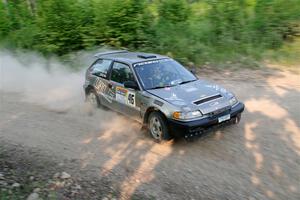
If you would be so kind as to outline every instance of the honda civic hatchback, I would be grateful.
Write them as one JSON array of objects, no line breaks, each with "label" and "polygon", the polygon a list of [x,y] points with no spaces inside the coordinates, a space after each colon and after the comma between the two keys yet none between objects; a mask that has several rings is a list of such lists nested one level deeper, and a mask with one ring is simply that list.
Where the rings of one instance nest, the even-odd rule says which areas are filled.
[{"label": "honda civic hatchback", "polygon": [[101,53],[95,55],[96,59],[94,63],[87,69],[85,82],[83,87],[85,92],[87,101],[96,107],[105,107],[128,116],[133,119],[139,121],[143,127],[146,127],[152,137],[157,141],[169,140],[175,137],[191,138],[201,135],[214,127],[218,127],[221,125],[238,123],[241,118],[241,114],[244,110],[244,104],[238,101],[235,95],[222,87],[200,79],[193,73],[174,60],[168,57],[156,54],[122,51],[113,51]]}]

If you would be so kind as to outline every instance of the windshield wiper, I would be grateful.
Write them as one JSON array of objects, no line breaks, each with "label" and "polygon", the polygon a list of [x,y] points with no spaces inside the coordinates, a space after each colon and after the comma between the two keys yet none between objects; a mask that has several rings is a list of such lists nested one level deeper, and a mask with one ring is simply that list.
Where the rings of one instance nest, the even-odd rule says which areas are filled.
[{"label": "windshield wiper", "polygon": [[182,81],[184,82],[179,83],[179,85],[186,84],[187,83],[196,81],[198,79],[193,79],[195,80]]},{"label": "windshield wiper", "polygon": [[193,79],[195,80],[190,80],[181,82],[178,84],[172,84],[161,86],[157,86],[149,89],[159,89],[168,87],[172,87],[183,84],[195,81],[198,79]]}]

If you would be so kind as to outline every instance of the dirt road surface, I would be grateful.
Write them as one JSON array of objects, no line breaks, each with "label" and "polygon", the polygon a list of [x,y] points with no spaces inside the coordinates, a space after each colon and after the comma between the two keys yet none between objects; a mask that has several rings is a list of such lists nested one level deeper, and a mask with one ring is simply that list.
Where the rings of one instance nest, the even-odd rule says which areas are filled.
[{"label": "dirt road surface", "polygon": [[56,110],[43,105],[43,102],[26,102],[22,93],[0,92],[0,141],[6,144],[21,145],[26,149],[38,149],[40,154],[51,155],[60,162],[67,160],[75,160],[79,163],[78,170],[89,170],[92,176],[100,179],[104,177],[111,180],[112,186],[119,191],[118,198],[123,199],[128,199],[139,193],[154,199],[281,199],[300,200],[300,75],[291,72],[269,69],[264,70],[252,70],[226,71],[216,72],[207,70],[199,72],[201,78],[212,80],[222,85],[235,93],[239,99],[245,103],[246,109],[242,117],[240,124],[224,128],[192,142],[178,140],[164,144],[154,143],[149,136],[140,131],[140,126],[135,122],[111,112],[99,110],[94,116],[89,116],[81,104],[66,110]]}]

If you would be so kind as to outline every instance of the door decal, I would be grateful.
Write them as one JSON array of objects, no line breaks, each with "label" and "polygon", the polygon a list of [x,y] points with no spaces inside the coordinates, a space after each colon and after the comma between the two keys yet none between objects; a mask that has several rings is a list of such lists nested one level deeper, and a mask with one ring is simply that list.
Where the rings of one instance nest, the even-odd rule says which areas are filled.
[{"label": "door decal", "polygon": [[99,78],[98,77],[95,83],[95,88],[98,94],[99,93],[104,93],[107,87],[105,83]]},{"label": "door decal", "polygon": [[95,88],[97,93],[101,95],[110,103],[112,103],[112,98],[110,88],[107,92],[107,95],[106,92],[107,88],[108,88],[105,82],[103,81],[99,78],[98,77],[95,83]]},{"label": "door decal", "polygon": [[120,103],[128,105],[135,107],[135,92],[130,91],[122,87],[118,87],[117,85],[116,90],[116,101],[118,101]]},{"label": "door decal", "polygon": [[130,91],[128,91],[127,100],[127,104],[132,106],[135,107],[135,93],[134,93]]}]

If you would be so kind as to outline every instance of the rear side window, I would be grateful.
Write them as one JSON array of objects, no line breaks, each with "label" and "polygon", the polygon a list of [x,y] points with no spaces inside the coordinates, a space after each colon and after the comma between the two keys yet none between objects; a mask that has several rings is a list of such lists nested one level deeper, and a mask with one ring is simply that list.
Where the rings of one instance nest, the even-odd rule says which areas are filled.
[{"label": "rear side window", "polygon": [[93,65],[91,71],[92,69],[92,73],[98,76],[105,78],[107,78],[107,76],[110,66],[112,62],[111,60],[107,60],[101,59],[99,60]]},{"label": "rear side window", "polygon": [[132,72],[129,66],[125,64],[116,62],[114,62],[111,74],[111,80],[118,83],[122,84],[126,81],[134,81],[134,77]]}]

